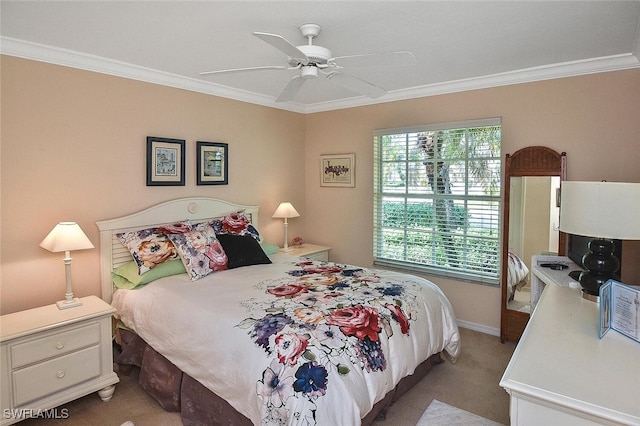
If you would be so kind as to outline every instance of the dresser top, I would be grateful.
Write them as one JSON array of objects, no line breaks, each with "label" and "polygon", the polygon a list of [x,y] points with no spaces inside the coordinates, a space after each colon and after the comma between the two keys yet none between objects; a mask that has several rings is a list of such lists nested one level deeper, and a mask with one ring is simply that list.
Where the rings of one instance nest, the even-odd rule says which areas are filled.
[{"label": "dresser top", "polygon": [[599,317],[598,304],[583,298],[579,289],[547,285],[527,327],[501,380],[500,386],[519,395],[585,412],[623,424],[640,424],[640,344],[612,330],[599,340]]},{"label": "dresser top", "polygon": [[36,332],[43,331],[71,323],[84,320],[108,315],[116,311],[114,308],[96,296],[90,296],[79,299],[83,302],[81,306],[61,310],[54,304],[13,313],[0,316],[0,341],[5,341],[31,334]]},{"label": "dresser top", "polygon": [[[539,277],[547,284],[553,283],[553,284],[566,287],[581,288],[579,283],[569,275],[570,272],[575,271],[583,271],[580,267],[572,261],[567,256],[533,256],[531,269],[535,275]],[[567,269],[556,270],[546,267],[539,266],[544,263],[560,263],[566,265]]]}]

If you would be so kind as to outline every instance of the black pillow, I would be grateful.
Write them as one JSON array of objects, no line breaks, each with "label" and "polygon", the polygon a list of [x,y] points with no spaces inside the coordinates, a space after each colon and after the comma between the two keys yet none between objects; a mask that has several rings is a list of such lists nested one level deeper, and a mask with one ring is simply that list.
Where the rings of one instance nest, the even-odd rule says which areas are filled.
[{"label": "black pillow", "polygon": [[223,234],[217,236],[227,256],[228,260],[227,268],[230,269],[259,264],[268,264],[272,263],[256,239],[249,235]]}]

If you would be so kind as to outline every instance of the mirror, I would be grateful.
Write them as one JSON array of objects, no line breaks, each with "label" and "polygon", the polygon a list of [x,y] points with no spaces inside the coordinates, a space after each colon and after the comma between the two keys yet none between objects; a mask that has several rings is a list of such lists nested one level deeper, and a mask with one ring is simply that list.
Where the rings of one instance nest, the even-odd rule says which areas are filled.
[{"label": "mirror", "polygon": [[508,246],[509,252],[507,278],[508,292],[507,309],[530,313],[531,309],[530,279],[531,259],[533,255],[557,255],[559,247],[559,218],[558,193],[560,186],[560,176],[520,176],[510,178],[510,198],[509,241]]},{"label": "mirror", "polygon": [[566,153],[560,154],[546,147],[537,146],[524,148],[511,155],[507,154],[505,161],[503,232],[502,238],[501,303],[501,341],[519,340],[529,319],[531,310],[530,294],[531,256],[541,254],[565,255],[566,249],[566,236],[558,231],[559,221],[559,192],[560,182],[566,178]]}]

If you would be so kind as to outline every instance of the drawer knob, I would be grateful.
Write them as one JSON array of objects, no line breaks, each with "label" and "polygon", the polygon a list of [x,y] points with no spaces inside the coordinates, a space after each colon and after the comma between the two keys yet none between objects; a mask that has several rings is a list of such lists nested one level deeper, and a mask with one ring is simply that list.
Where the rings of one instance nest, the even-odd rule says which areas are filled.
[{"label": "drawer knob", "polygon": [[58,341],[56,344],[56,348],[59,349],[60,349],[64,348],[65,344],[63,341]]},{"label": "drawer knob", "polygon": [[63,370],[58,370],[56,374],[57,378],[63,378],[65,375],[65,371]]}]

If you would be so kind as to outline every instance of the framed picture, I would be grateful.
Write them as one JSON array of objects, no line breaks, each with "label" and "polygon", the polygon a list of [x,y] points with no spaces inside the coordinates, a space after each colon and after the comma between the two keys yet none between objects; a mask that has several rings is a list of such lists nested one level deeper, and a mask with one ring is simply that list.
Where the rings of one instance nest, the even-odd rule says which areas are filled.
[{"label": "framed picture", "polygon": [[185,186],[185,140],[173,139],[154,137],[147,137],[147,186]]},{"label": "framed picture", "polygon": [[341,154],[321,155],[320,158],[321,186],[334,187],[355,187],[355,154],[351,153],[352,154]]},{"label": "framed picture", "polygon": [[224,143],[216,143],[197,141],[197,185],[224,185],[228,184],[228,144]]}]

